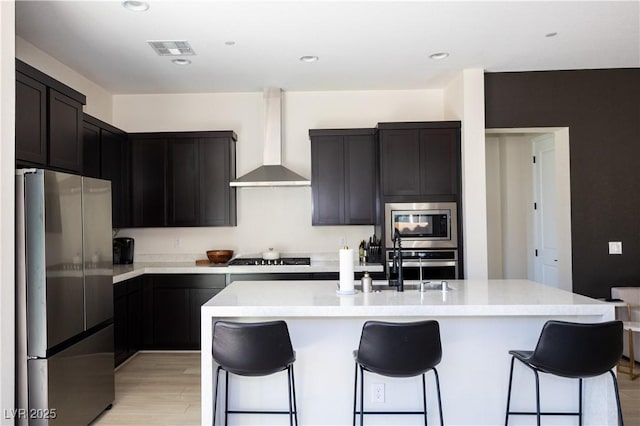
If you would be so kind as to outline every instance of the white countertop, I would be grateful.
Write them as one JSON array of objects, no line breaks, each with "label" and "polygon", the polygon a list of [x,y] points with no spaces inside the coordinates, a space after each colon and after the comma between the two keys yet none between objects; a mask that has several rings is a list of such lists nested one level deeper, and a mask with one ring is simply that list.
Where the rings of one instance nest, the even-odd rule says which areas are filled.
[{"label": "white countertop", "polygon": [[[339,261],[327,259],[314,259],[312,257],[310,266],[232,266],[222,265],[196,266],[194,262],[137,262],[131,265],[113,265],[113,284],[123,281],[145,274],[235,274],[258,273],[308,273],[339,272]],[[380,264],[366,264],[354,263],[354,272],[361,272],[366,271],[373,272],[382,272],[384,267]]]},{"label": "white countertop", "polygon": [[413,289],[402,292],[391,290],[369,293],[358,292],[354,295],[336,295],[336,281],[237,281],[232,283],[202,306],[202,315],[214,317],[365,317],[392,316],[396,317],[417,316],[496,316],[603,315],[612,317],[614,307],[601,301],[565,291],[552,288],[527,280],[449,280],[450,291],[430,290],[423,292]]}]

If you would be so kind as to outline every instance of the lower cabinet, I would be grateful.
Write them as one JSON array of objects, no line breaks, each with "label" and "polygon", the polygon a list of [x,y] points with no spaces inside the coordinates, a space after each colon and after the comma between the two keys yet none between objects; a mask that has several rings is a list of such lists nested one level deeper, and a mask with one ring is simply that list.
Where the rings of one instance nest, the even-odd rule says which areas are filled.
[{"label": "lower cabinet", "polygon": [[142,324],[142,284],[144,277],[138,277],[118,283],[114,285],[114,340],[115,366],[118,366],[141,348]]},{"label": "lower cabinet", "polygon": [[226,276],[221,274],[153,274],[144,277],[142,312],[143,316],[142,327],[142,349],[200,349],[200,306],[221,291],[225,286]]}]

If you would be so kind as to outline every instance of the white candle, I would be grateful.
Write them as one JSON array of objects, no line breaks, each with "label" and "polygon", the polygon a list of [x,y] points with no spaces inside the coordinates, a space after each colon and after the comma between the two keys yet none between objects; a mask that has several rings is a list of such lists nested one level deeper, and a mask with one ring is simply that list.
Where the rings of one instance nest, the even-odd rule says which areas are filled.
[{"label": "white candle", "polygon": [[345,249],[340,249],[339,256],[340,263],[339,276],[339,288],[341,292],[354,292],[354,253],[353,249],[343,248]]}]

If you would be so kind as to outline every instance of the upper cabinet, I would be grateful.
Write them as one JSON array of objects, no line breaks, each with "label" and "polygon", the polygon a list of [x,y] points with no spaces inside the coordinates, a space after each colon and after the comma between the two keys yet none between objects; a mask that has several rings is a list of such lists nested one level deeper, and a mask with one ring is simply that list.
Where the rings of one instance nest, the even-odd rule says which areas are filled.
[{"label": "upper cabinet", "polygon": [[127,137],[125,132],[91,116],[85,114],[83,122],[83,175],[93,177],[110,180],[112,188],[112,219],[114,228],[121,228],[130,226],[131,221],[130,210],[130,156]]},{"label": "upper cabinet", "polygon": [[132,194],[133,226],[140,227],[187,226],[235,226],[237,221],[236,216],[236,189],[229,186],[230,181],[235,178],[235,144],[237,137],[233,131],[213,131],[207,132],[137,133],[129,135],[132,152]]},{"label": "upper cabinet", "polygon": [[457,201],[460,191],[460,121],[438,122],[378,123],[380,147],[380,164],[382,197],[387,201],[407,201],[418,200],[441,201]]},{"label": "upper cabinet", "polygon": [[86,102],[85,96],[23,62],[16,60],[16,164],[23,166],[33,166],[78,173],[83,173],[83,114],[82,107]]},{"label": "upper cabinet", "polygon": [[356,225],[376,223],[377,164],[377,147],[374,129],[333,129],[331,130],[310,130],[312,170],[313,225]]}]

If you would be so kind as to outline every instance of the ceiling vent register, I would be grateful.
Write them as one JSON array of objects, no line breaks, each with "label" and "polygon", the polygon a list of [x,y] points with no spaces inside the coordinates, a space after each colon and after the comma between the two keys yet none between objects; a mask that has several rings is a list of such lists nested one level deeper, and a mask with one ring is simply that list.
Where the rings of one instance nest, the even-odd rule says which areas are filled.
[{"label": "ceiling vent register", "polygon": [[187,41],[148,41],[149,45],[153,48],[156,53],[161,56],[176,56],[195,55],[195,52]]}]

